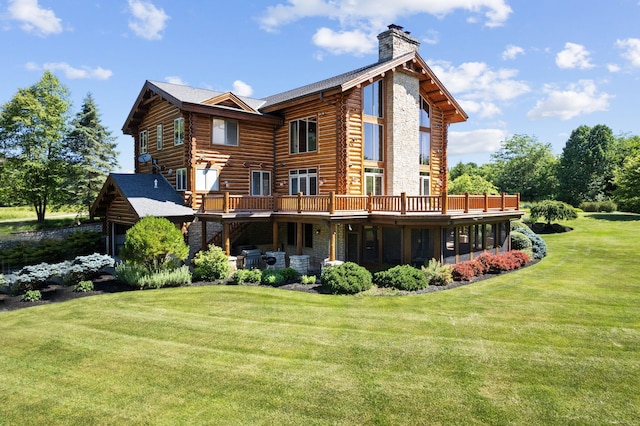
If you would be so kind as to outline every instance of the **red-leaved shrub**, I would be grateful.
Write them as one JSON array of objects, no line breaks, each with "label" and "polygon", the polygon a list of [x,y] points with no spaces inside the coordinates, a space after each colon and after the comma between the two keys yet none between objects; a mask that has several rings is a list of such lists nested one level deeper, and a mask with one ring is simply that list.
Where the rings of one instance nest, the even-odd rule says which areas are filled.
[{"label": "red-leaved shrub", "polygon": [[471,265],[469,260],[464,262],[461,262],[453,266],[452,273],[452,278],[456,281],[470,281],[474,276],[474,269]]},{"label": "red-leaved shrub", "polygon": [[530,258],[528,254],[522,251],[517,250],[514,250],[507,252],[516,262],[519,266],[517,267],[523,267],[528,263],[530,262]]}]

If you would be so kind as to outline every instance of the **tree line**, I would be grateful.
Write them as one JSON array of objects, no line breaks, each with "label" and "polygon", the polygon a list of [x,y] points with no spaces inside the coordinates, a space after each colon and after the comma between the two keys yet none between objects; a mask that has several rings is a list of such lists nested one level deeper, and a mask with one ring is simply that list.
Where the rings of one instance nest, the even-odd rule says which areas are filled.
[{"label": "tree line", "polygon": [[640,213],[640,135],[615,135],[607,125],[583,126],[573,130],[560,155],[553,155],[550,144],[545,144],[533,136],[518,134],[503,141],[499,150],[492,155],[489,163],[479,166],[475,163],[458,163],[449,170],[448,194],[470,193],[520,193],[522,201],[560,200],[577,207],[586,202],[615,201],[619,210]]},{"label": "tree line", "polygon": [[34,207],[39,222],[44,221],[47,208],[65,205],[77,206],[79,211],[87,211],[96,197],[108,173],[118,166],[115,139],[107,128],[102,125],[99,110],[91,94],[87,94],[79,111],[72,117],[69,91],[51,72],[46,71],[40,80],[32,86],[19,89],[12,99],[2,106],[0,113],[0,206],[29,205]]}]

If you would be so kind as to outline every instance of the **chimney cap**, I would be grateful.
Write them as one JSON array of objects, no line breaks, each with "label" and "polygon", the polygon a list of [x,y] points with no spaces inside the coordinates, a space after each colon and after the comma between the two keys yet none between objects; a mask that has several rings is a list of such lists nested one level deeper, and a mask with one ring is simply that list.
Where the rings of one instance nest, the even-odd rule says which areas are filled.
[{"label": "chimney cap", "polygon": [[390,24],[389,26],[388,24],[388,29],[391,30],[396,29],[402,31],[403,29],[403,27],[399,25],[394,24]]}]

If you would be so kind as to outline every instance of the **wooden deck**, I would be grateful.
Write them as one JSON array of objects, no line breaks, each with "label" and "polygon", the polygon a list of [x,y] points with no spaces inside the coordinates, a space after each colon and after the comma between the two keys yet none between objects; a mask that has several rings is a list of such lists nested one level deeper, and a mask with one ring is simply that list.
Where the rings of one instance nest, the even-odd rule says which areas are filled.
[{"label": "wooden deck", "polygon": [[410,196],[403,194],[396,196],[378,196],[370,195],[366,196],[338,195],[333,192],[327,195],[307,196],[301,194],[290,196],[266,196],[232,195],[227,192],[222,194],[210,195],[202,195],[203,213],[276,212],[341,214],[348,213],[393,213],[402,215],[419,213],[426,214],[442,214],[499,211],[519,211],[519,194],[509,195],[503,193],[499,195],[472,195]]}]

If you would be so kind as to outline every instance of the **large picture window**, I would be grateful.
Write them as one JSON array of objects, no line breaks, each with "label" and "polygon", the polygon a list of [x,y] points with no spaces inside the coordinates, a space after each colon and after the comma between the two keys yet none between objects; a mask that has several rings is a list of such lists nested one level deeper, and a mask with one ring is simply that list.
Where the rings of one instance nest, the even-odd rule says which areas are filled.
[{"label": "large picture window", "polygon": [[186,191],[187,187],[187,172],[186,168],[181,168],[176,170],[176,190],[179,191]]},{"label": "large picture window", "polygon": [[316,151],[317,149],[317,126],[316,117],[303,119],[290,122],[290,153],[300,153]]},{"label": "large picture window", "polygon": [[364,127],[365,132],[364,137],[365,142],[364,145],[364,159],[372,161],[383,161],[383,125],[365,122]]},{"label": "large picture window", "polygon": [[420,127],[430,128],[430,107],[426,100],[421,96],[420,99],[421,106],[420,111]]},{"label": "large picture window", "polygon": [[219,189],[218,176],[218,170],[209,168],[197,168],[196,171],[196,191],[213,191]]},{"label": "large picture window", "polygon": [[238,122],[234,120],[228,120],[215,118],[213,119],[212,138],[212,144],[238,146]]},{"label": "large picture window", "polygon": [[267,171],[252,171],[251,187],[252,195],[255,196],[266,196],[271,195],[271,173]]},{"label": "large picture window", "polygon": [[420,165],[429,165],[430,161],[430,151],[431,147],[430,140],[430,133],[420,130],[420,146],[419,157]]},{"label": "large picture window", "polygon": [[174,120],[174,145],[180,145],[184,143],[184,119],[182,118],[178,118]]},{"label": "large picture window", "polygon": [[371,116],[378,117],[383,117],[383,95],[382,80],[378,81],[363,87],[363,110],[364,114]]},{"label": "large picture window", "polygon": [[296,195],[299,193],[306,195],[317,195],[317,169],[303,169],[299,170],[293,170],[289,172],[289,181],[290,195]]},{"label": "large picture window", "polygon": [[148,152],[148,132],[149,131],[145,130],[140,132],[139,137],[140,154],[143,154]]}]

